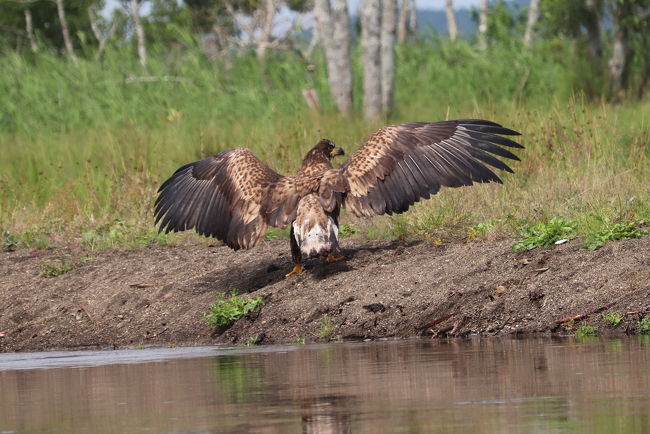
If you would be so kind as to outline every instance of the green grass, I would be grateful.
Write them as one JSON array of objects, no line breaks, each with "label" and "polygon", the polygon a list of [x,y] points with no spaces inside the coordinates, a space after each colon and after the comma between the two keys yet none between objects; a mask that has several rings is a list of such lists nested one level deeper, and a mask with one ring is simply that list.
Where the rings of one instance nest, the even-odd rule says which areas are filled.
[{"label": "green grass", "polygon": [[584,247],[589,250],[595,250],[603,246],[607,241],[614,240],[625,240],[634,238],[638,238],[649,233],[647,231],[637,228],[635,223],[612,223],[606,222],[605,227],[588,236]]},{"label": "green grass", "polygon": [[44,277],[54,277],[62,275],[72,270],[73,268],[72,264],[61,258],[57,258],[52,260],[49,260],[42,264],[39,270],[39,276]]},{"label": "green grass", "polygon": [[521,236],[525,238],[517,242],[513,245],[513,250],[531,250],[535,248],[552,245],[559,240],[571,237],[574,233],[577,225],[576,222],[568,220],[562,217],[554,217],[547,223],[538,222],[533,225],[524,227],[521,232]]},{"label": "green grass", "polygon": [[263,304],[263,297],[256,297],[248,299],[239,296],[234,288],[227,299],[223,294],[219,294],[216,301],[211,305],[208,313],[204,315],[204,319],[210,326],[222,328],[228,327],[235,322],[247,314],[251,312],[257,307]]},{"label": "green grass", "polygon": [[[528,54],[497,43],[485,54],[462,42],[453,44],[424,41],[398,47],[394,112],[388,119],[370,123],[361,118],[361,69],[355,68],[355,114],[343,117],[335,113],[328,90],[322,56],[314,58],[314,73],[292,52],[272,53],[263,66],[250,54],[236,54],[228,64],[210,61],[190,38],[183,52],[167,56],[159,55],[160,47],[152,46],[147,76],[178,77],[178,81],[134,82],[127,77],[143,75],[130,47],[109,49],[103,63],[81,60],[78,67],[46,51],[26,58],[11,53],[0,58],[0,223],[0,247],[6,250],[25,247],[38,248],[76,243],[89,250],[175,243],[188,238],[184,235],[158,235],[153,226],[152,210],[158,186],[181,165],[233,146],[246,146],[274,169],[286,173],[297,171],[303,154],[321,138],[328,137],[346,149],[348,155],[376,129],[386,123],[473,117],[490,119],[522,132],[521,162],[511,162],[515,174],[501,174],[504,185],[489,184],[442,191],[430,200],[417,203],[407,214],[364,220],[342,213],[342,235],[360,239],[430,238],[436,240],[517,236],[524,228],[534,238],[537,225],[542,234],[525,248],[552,238],[545,229],[558,215],[575,224],[573,235],[584,239],[602,229],[604,221],[631,223],[650,222],[650,193],[646,187],[650,174],[650,119],[650,100],[614,105],[584,99],[570,59],[576,54],[571,43],[541,44]],[[311,86],[319,93],[323,108],[318,112],[309,111],[300,91]],[[266,238],[285,237],[288,231],[273,231]]]},{"label": "green grass", "polygon": [[611,327],[615,327],[619,325],[622,321],[623,319],[623,314],[619,312],[608,312],[607,314],[603,315],[603,319],[607,325]]},{"label": "green grass", "polygon": [[331,340],[334,335],[334,328],[331,322],[330,318],[328,314],[324,314],[321,319],[321,324],[319,329],[317,333],[318,337],[327,340]]},{"label": "green grass", "polygon": [[597,336],[598,334],[598,328],[597,326],[585,325],[581,325],[575,332],[575,336],[578,338],[583,338]]},{"label": "green grass", "polygon": [[643,335],[650,335],[650,315],[645,315],[641,320],[637,322],[637,332]]}]

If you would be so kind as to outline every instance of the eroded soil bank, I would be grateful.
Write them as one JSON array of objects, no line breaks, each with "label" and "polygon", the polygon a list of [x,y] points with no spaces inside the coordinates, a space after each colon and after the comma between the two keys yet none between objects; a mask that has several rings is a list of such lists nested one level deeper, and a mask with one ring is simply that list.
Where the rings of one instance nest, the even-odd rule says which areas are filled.
[{"label": "eroded soil bank", "polygon": [[[306,272],[288,279],[282,277],[292,267],[287,240],[268,241],[252,250],[235,252],[225,247],[185,246],[103,251],[56,278],[38,276],[48,260],[65,252],[48,250],[0,252],[0,351],[32,351],[67,348],[112,348],[147,345],[242,344],[255,337],[262,343],[308,342],[333,338],[351,339],[383,337],[491,335],[518,333],[563,333],[582,324],[597,325],[602,333],[634,333],[638,320],[650,311],[650,235],[635,240],[611,242],[594,252],[581,249],[578,241],[528,252],[511,251],[512,240],[463,243],[441,246],[425,241],[411,243],[343,241],[343,252],[350,259],[336,264],[323,264],[320,260],[308,261]],[[201,318],[218,293],[235,289],[245,296],[263,296],[265,304],[224,331],[215,331]],[[614,328],[603,321],[603,312],[623,312],[623,322]]]}]

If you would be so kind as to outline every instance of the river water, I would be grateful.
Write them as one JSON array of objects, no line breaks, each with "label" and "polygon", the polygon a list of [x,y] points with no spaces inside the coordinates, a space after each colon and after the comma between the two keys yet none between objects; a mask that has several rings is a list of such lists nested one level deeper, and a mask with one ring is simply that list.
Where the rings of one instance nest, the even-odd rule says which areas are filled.
[{"label": "river water", "polygon": [[238,348],[217,347],[100,351],[0,354],[0,432],[256,432],[260,433],[433,432],[510,432],[533,433],[568,432],[609,433],[650,432],[650,338],[637,337],[621,339],[533,339],[413,340]]}]

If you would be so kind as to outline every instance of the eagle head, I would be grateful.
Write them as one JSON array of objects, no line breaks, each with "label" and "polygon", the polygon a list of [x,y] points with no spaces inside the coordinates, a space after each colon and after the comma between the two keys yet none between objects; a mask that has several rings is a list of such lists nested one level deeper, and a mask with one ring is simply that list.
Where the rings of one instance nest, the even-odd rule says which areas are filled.
[{"label": "eagle head", "polygon": [[312,150],[312,152],[317,153],[321,153],[329,159],[331,159],[336,156],[340,156],[345,155],[343,148],[336,146],[331,140],[325,139],[321,139]]}]

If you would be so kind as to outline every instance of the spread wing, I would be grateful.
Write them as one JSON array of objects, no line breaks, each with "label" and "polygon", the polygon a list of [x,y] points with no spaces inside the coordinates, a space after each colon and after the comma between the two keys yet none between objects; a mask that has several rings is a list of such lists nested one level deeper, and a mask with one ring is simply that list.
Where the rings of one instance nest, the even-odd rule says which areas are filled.
[{"label": "spread wing", "polygon": [[182,166],[167,180],[161,185],[155,207],[156,224],[160,223],[160,231],[175,232],[194,228],[200,235],[211,236],[223,241],[229,246],[235,249],[253,247],[263,236],[269,224],[284,228],[295,216],[299,196],[296,187],[297,182],[295,177],[283,177],[264,164],[247,148],[236,148],[224,151],[214,156]]},{"label": "spread wing", "polygon": [[357,150],[339,170],[348,183],[342,205],[358,216],[370,216],[374,214],[399,213],[406,211],[411,204],[438,192],[441,186],[457,187],[471,185],[475,182],[501,182],[500,178],[493,172],[489,166],[509,172],[513,170],[493,155],[518,160],[517,156],[500,146],[524,148],[519,144],[501,135],[520,135],[498,124],[483,120],[467,119],[431,123],[419,122],[384,127],[378,131]]}]

